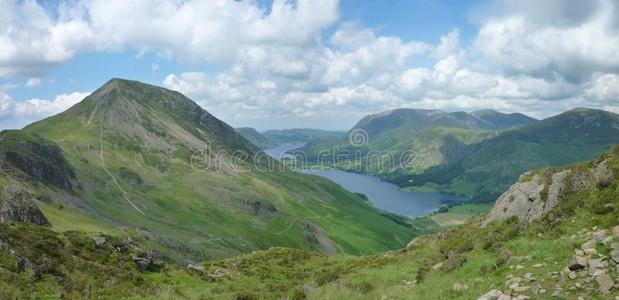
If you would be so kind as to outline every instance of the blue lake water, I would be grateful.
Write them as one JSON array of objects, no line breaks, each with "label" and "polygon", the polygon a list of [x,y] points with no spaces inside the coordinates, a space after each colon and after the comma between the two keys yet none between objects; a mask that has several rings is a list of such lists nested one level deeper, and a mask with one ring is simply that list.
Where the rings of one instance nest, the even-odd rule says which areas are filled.
[{"label": "blue lake water", "polygon": [[297,142],[299,143],[287,143],[281,144],[274,148],[269,149],[263,151],[272,157],[278,159],[287,158],[291,157],[290,156],[286,154],[286,152],[303,147],[306,144],[302,142]]},{"label": "blue lake water", "polygon": [[382,181],[375,177],[371,176],[331,169],[326,170],[304,170],[305,173],[317,175],[327,178],[337,183],[349,191],[365,194],[376,208],[410,217],[417,217],[431,213],[439,209],[442,204],[453,202],[467,201],[467,198],[436,192],[413,192],[402,190],[396,185]]}]

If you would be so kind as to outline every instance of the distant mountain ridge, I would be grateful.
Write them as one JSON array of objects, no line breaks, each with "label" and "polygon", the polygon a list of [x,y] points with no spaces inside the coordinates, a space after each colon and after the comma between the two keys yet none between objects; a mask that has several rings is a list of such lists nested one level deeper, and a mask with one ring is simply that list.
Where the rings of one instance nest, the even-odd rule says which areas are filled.
[{"label": "distant mountain ridge", "polygon": [[325,138],[331,138],[344,136],[345,132],[324,130],[319,129],[299,128],[294,128],[292,129],[270,130],[262,131],[262,135],[269,140],[277,144],[290,143],[304,143],[309,142],[313,140]]},{"label": "distant mountain ridge", "polygon": [[264,150],[272,148],[278,145],[274,142],[268,139],[260,133],[255,129],[250,127],[241,127],[239,128],[235,128],[236,131],[253,144],[257,147]]},{"label": "distant mountain ridge", "polygon": [[562,165],[592,158],[619,141],[619,118],[616,114],[600,110],[577,108],[559,115],[539,121],[519,113],[505,114],[490,110],[483,110],[470,113],[459,112],[451,113],[435,110],[399,109],[367,116],[358,122],[353,128],[367,131],[367,143],[361,147],[353,147],[344,139],[332,139],[309,143],[303,149],[312,162],[316,160],[316,154],[336,148],[352,152],[373,153],[373,159],[366,161],[362,158],[341,156],[338,162],[325,161],[333,166],[341,169],[359,171],[378,176],[385,180],[416,190],[435,190],[472,196],[481,201],[492,201],[525,170]]},{"label": "distant mountain ridge", "polygon": [[418,130],[431,127],[441,127],[458,128],[474,130],[495,130],[506,129],[515,126],[520,126],[535,123],[537,120],[522,114],[517,113],[513,114],[505,114],[491,110],[481,110],[470,113],[462,112],[446,112],[438,110],[410,109],[402,108],[366,116],[359,121],[352,129],[358,128],[366,130],[370,137],[375,137],[388,130],[406,126],[409,128]]}]

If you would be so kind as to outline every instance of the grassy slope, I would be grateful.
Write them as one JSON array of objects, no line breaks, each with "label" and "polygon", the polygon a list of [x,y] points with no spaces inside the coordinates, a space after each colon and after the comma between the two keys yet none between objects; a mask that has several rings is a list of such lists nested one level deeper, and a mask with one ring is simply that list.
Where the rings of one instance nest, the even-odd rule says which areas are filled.
[{"label": "grassy slope", "polygon": [[[557,285],[563,287],[568,298],[584,295],[595,299],[600,298],[595,283],[587,284],[580,290],[567,289],[575,282],[561,282],[560,276],[554,276],[549,273],[565,268],[573,254],[573,250],[589,239],[592,228],[609,229],[616,225],[619,212],[611,207],[619,207],[619,175],[610,187],[588,189],[569,194],[563,198],[559,207],[541,219],[528,226],[520,225],[514,218],[496,222],[480,230],[478,217],[471,218],[465,224],[436,236],[427,236],[420,239],[408,248],[379,255],[362,257],[340,256],[327,257],[295,250],[277,249],[206,264],[209,269],[222,268],[232,271],[229,279],[220,279],[212,291],[228,297],[242,295],[268,298],[277,295],[304,295],[311,299],[379,299],[384,295],[391,299],[474,299],[494,288],[506,289],[505,282],[509,273],[521,277],[528,272],[532,272],[541,289],[547,290],[546,294],[535,296],[529,290],[525,295],[544,298],[549,297]],[[619,174],[619,148],[615,148],[611,165],[615,175]],[[465,284],[470,288],[456,292],[450,288],[455,283]],[[440,269],[431,268],[440,261],[445,265]],[[586,162],[572,167],[582,169],[586,168]],[[524,265],[525,269],[514,269],[515,265]],[[543,267],[535,268],[530,267],[541,262]]]},{"label": "grassy slope", "polygon": [[[87,229],[93,231],[110,232],[122,227],[124,232],[143,242],[147,246],[178,260],[231,256],[273,246],[283,246],[309,249],[312,245],[308,242],[302,222],[310,222],[324,230],[338,251],[354,254],[367,254],[400,247],[415,234],[414,230],[397,224],[357,197],[327,180],[290,171],[262,172],[199,171],[189,166],[189,153],[181,147],[172,156],[153,150],[137,140],[117,134],[113,125],[93,113],[95,103],[86,101],[66,114],[61,114],[29,126],[26,131],[35,132],[56,142],[75,171],[77,180],[75,195],[48,188],[42,191],[52,196],[53,203],[41,206],[51,223],[59,229]],[[125,190],[128,197],[144,214],[133,208],[123,196]],[[105,168],[99,158],[102,145]],[[114,182],[106,170],[114,176],[120,188]],[[273,204],[278,212],[270,211]]]},{"label": "grassy slope", "polygon": [[[614,183],[605,187],[589,187],[563,196],[558,207],[530,225],[519,224],[515,218],[494,222],[484,228],[479,227],[482,216],[471,218],[464,224],[437,235],[420,237],[404,249],[368,256],[333,255],[329,256],[303,250],[276,248],[221,260],[210,260],[204,263],[205,273],[188,271],[172,266],[156,272],[138,272],[128,258],[129,254],[139,252],[138,248],[113,237],[107,237],[111,241],[99,248],[88,236],[74,232],[59,234],[38,226],[24,225],[12,226],[0,225],[0,239],[4,244],[0,248],[0,294],[6,297],[60,296],[83,295],[111,297],[217,299],[270,299],[285,296],[295,299],[378,299],[386,297],[390,299],[474,299],[494,288],[506,290],[505,281],[510,274],[520,277],[529,272],[536,278],[540,289],[546,290],[545,294],[534,295],[530,290],[522,293],[536,299],[547,299],[558,285],[564,289],[565,297],[571,299],[580,296],[596,299],[613,298],[619,291],[615,289],[607,296],[598,295],[596,283],[585,284],[581,290],[569,289],[576,281],[562,281],[560,276],[552,274],[561,270],[567,265],[576,248],[591,238],[590,233],[595,228],[609,229],[616,225],[619,213],[619,146],[605,157],[613,157],[609,164],[615,175]],[[34,278],[32,271],[18,272],[15,259],[7,251],[6,246],[41,266],[41,279]],[[129,250],[120,252],[114,251],[110,244],[125,245]],[[569,167],[588,171],[588,162],[583,162]],[[467,289],[456,291],[450,287],[456,283],[468,285]],[[470,211],[471,207],[462,206],[453,211]],[[600,246],[598,252],[607,256],[607,248]],[[438,263],[444,264],[441,268],[432,268]],[[514,268],[523,264],[523,269]],[[531,267],[541,263],[542,267]]]}]

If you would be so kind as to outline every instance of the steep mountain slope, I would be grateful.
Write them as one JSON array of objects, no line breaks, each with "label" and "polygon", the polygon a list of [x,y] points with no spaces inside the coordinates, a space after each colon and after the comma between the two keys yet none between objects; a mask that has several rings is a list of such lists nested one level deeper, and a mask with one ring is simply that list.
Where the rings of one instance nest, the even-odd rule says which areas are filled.
[{"label": "steep mountain slope", "polygon": [[416,237],[405,248],[369,256],[327,255],[305,250],[276,247],[222,260],[212,260],[184,267],[163,264],[132,241],[109,235],[89,235],[75,231],[58,234],[42,226],[23,224],[12,225],[0,224],[0,298],[54,298],[69,297],[109,298],[274,299],[497,299],[613,299],[619,295],[616,284],[619,280],[619,145],[609,152],[595,159],[560,168],[534,170],[526,173],[500,198],[490,214],[471,217],[465,224],[439,234]]},{"label": "steep mountain slope", "polygon": [[274,147],[278,145],[265,137],[253,128],[249,127],[242,127],[240,128],[234,128],[238,133],[257,147],[261,149],[269,149]]},{"label": "steep mountain slope", "polygon": [[523,172],[530,169],[553,166],[558,166],[595,157],[610,146],[619,142],[619,115],[599,110],[578,108],[515,130],[508,131],[492,139],[487,140],[476,146],[474,151],[464,159],[453,164],[431,170],[414,178],[415,184],[440,184],[444,190],[462,192],[488,200],[496,198],[501,192]]},{"label": "steep mountain slope", "polygon": [[[396,247],[416,233],[412,228],[397,224],[353,194],[324,179],[292,172],[263,155],[254,156],[259,150],[229,126],[214,117],[180,93],[133,81],[113,79],[82,101],[65,112],[28,126],[16,136],[25,141],[36,139],[38,144],[53,144],[55,150],[33,151],[43,157],[30,157],[25,164],[13,163],[13,167],[29,176],[7,176],[31,191],[38,206],[55,230],[72,229],[128,235],[144,245],[176,260],[193,261],[210,257],[224,257],[274,246],[283,246],[353,253],[370,253]],[[54,159],[51,166],[37,163],[62,152],[63,159]],[[28,172],[31,165],[35,167],[33,172]],[[0,144],[11,142],[5,138]]]}]

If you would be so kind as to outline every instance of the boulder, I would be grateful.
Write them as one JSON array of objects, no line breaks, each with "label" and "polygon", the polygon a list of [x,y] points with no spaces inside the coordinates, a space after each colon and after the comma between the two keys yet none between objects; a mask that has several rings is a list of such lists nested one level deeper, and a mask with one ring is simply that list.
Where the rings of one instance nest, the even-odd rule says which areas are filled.
[{"label": "boulder", "polygon": [[501,291],[497,289],[494,289],[479,297],[478,300],[497,300],[502,296],[504,296],[502,292]]},{"label": "boulder", "polygon": [[205,268],[204,265],[200,264],[188,264],[187,267],[189,269],[200,273],[204,273],[205,272]]},{"label": "boulder", "polygon": [[101,245],[105,244],[107,241],[107,239],[103,236],[97,236],[93,237],[93,239],[96,245],[100,246]]},{"label": "boulder", "polygon": [[0,195],[0,223],[13,223],[20,222],[41,225],[47,225],[50,223],[36,205],[35,198],[32,193],[31,193],[16,182],[8,182],[5,186]]},{"label": "boulder", "polygon": [[619,250],[617,249],[615,249],[611,251],[609,255],[610,255],[610,257],[615,263],[619,263]]},{"label": "boulder", "polygon": [[615,226],[614,226],[612,230],[612,233],[614,237],[619,237],[619,225]]},{"label": "boulder", "polygon": [[594,249],[596,247],[597,243],[597,241],[593,239],[589,240],[580,246],[583,251],[589,249]]},{"label": "boulder", "polygon": [[608,165],[609,159],[607,159],[597,165],[597,167],[593,170],[593,174],[596,180],[598,187],[603,188],[607,187],[613,183],[614,177],[612,170],[610,169]]},{"label": "boulder", "polygon": [[572,271],[576,271],[584,269],[587,265],[587,258],[583,256],[579,256],[575,255],[570,262],[568,268]]},{"label": "boulder", "polygon": [[559,202],[560,198],[566,189],[565,179],[573,171],[569,170],[565,170],[551,175],[551,183],[547,190],[547,197],[543,200],[543,193],[546,188],[545,180],[540,175],[534,175],[530,181],[524,182],[518,182],[511,186],[508,191],[498,198],[494,207],[488,214],[481,227],[484,227],[491,222],[495,220],[505,219],[514,216],[518,218],[520,222],[529,223],[541,217],[542,215],[556,207]]},{"label": "boulder", "polygon": [[598,285],[598,289],[600,293],[604,294],[608,294],[613,287],[614,286],[614,282],[611,277],[606,274],[602,274],[598,276],[595,279]]},{"label": "boulder", "polygon": [[600,243],[605,239],[607,235],[607,231],[605,230],[600,230],[598,231],[593,233],[593,238],[596,242]]},{"label": "boulder", "polygon": [[163,263],[155,258],[154,254],[151,252],[146,252],[148,253],[138,255],[134,254],[131,255],[139,270],[142,271],[157,272],[163,267]]}]

